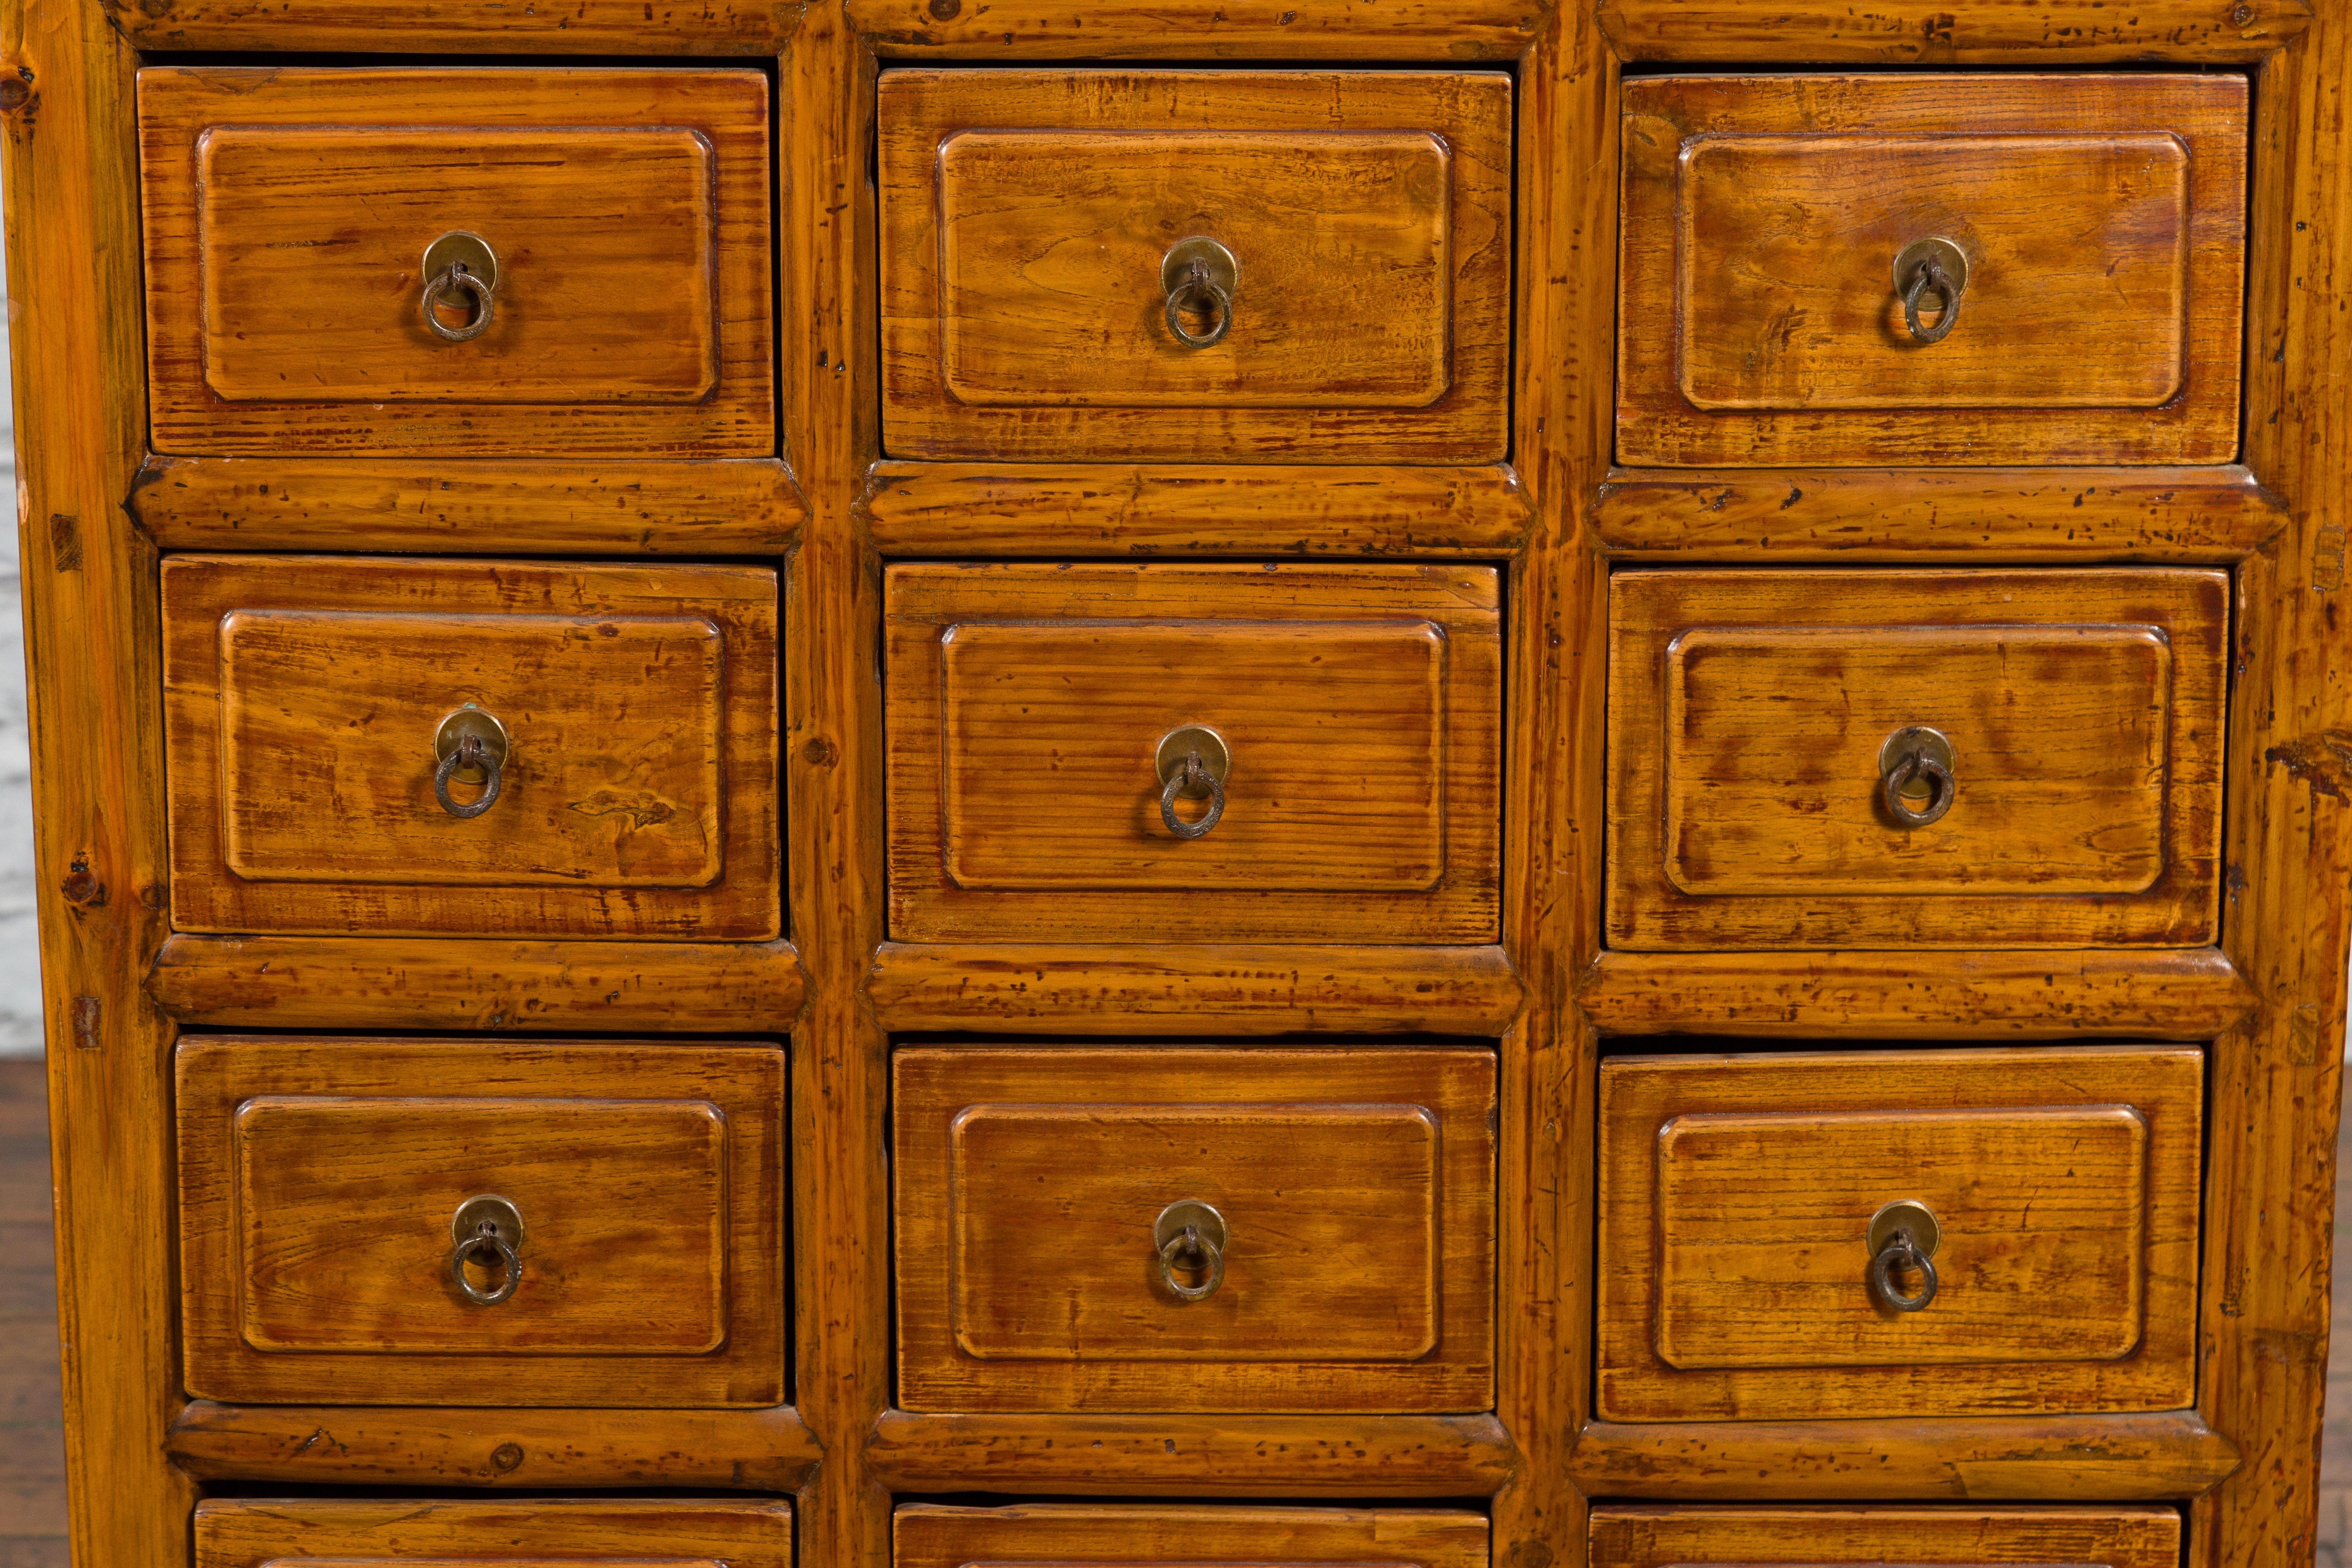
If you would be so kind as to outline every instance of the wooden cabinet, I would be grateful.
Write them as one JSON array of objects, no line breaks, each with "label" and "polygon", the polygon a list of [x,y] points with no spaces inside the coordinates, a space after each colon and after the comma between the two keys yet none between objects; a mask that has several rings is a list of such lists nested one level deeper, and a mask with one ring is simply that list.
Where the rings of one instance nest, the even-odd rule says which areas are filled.
[{"label": "wooden cabinet", "polygon": [[2192,1401],[2203,1055],[2194,1047],[2080,1047],[1614,1058],[1603,1066],[1600,1096],[1600,1415],[1613,1420],[1778,1419],[2180,1408]]},{"label": "wooden cabinet", "polygon": [[1618,458],[1670,465],[2229,461],[2238,449],[2248,87],[2242,77],[2113,74],[2015,78],[1933,75],[1663,77],[1626,85]]},{"label": "wooden cabinet", "polygon": [[2027,1565],[2042,1568],[2173,1568],[2183,1543],[2179,1516],[2170,1509],[2000,1508],[1634,1508],[1617,1506],[1595,1510],[1591,1521],[1592,1568],[1703,1568],[1710,1563],[1758,1568],[1778,1563],[1820,1568],[1902,1562],[1906,1564]]},{"label": "wooden cabinet", "polygon": [[1491,1403],[1495,1061],[1486,1050],[1045,1048],[900,1051],[893,1060],[893,1119],[900,1404],[908,1410],[1480,1410]]},{"label": "wooden cabinet", "polygon": [[314,1562],[351,1568],[437,1567],[457,1562],[489,1568],[542,1568],[550,1563],[613,1564],[620,1568],[790,1568],[793,1562],[792,1506],[782,1501],[539,1500],[519,1502],[465,1500],[257,1499],[206,1501],[196,1511],[194,1568],[268,1568],[271,1564]]},{"label": "wooden cabinet", "polygon": [[159,452],[432,454],[447,460],[503,454],[763,456],[775,449],[770,264],[768,84],[757,70],[241,68],[163,67],[141,73],[139,106],[154,442]]}]

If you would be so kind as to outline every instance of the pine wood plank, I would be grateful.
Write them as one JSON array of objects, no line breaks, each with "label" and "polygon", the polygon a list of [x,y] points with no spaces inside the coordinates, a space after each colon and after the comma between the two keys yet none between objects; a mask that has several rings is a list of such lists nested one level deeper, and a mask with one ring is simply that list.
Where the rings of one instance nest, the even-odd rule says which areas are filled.
[{"label": "pine wood plank", "polygon": [[849,0],[851,23],[885,58],[1135,58],[1156,61],[1169,58],[1169,39],[1181,36],[1185,58],[1408,61],[1514,60],[1525,53],[1546,25],[1545,10],[1528,0],[1410,0],[1368,12],[1353,0],[1160,0],[1142,9],[1086,13],[1044,0],[979,4],[961,0]]},{"label": "pine wood plank", "polygon": [[422,53],[501,53],[767,56],[776,53],[792,33],[793,7],[764,0],[703,0],[647,5],[644,0],[578,0],[555,7],[503,4],[499,0],[432,0],[422,7],[387,0],[299,0],[295,4],[259,4],[253,0],[103,0],[108,18],[139,48],[150,51],[242,51],[271,49],[331,53],[381,50],[388,33]]},{"label": "pine wood plank", "polygon": [[1804,0],[1761,8],[1740,0],[1601,0],[1600,22],[1620,57],[1629,60],[1736,63],[1765,59],[1799,64],[1856,62],[1892,65],[1980,64],[2057,68],[2112,62],[2249,63],[2258,61],[2300,35],[2314,15],[2310,0],[2253,0],[2222,9],[2202,0],[2160,0],[2120,9],[2098,0],[2049,0],[2023,7],[2000,0],[1885,0],[1864,9],[1829,0]]}]

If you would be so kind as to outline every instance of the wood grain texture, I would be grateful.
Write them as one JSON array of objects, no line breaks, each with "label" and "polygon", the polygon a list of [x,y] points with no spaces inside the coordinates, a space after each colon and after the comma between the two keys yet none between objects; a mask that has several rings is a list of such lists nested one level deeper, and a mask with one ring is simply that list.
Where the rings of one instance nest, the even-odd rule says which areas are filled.
[{"label": "wood grain texture", "polygon": [[792,6],[758,0],[646,5],[646,0],[572,0],[562,7],[517,6],[496,0],[429,0],[422,6],[376,0],[101,0],[108,20],[139,49],[150,51],[232,51],[265,49],[331,53],[380,50],[389,35],[421,52],[753,56],[773,56],[792,32]]},{"label": "wood grain texture", "polygon": [[429,551],[457,553],[774,554],[788,550],[804,510],[787,468],[774,458],[629,463],[626,467],[513,459],[438,464],[386,460],[150,457],[127,504],[142,530],[163,551]]},{"label": "wood grain texture", "polygon": [[877,545],[886,556],[989,554],[992,556],[1198,555],[1496,557],[1515,554],[1529,532],[1529,502],[1514,472],[1507,467],[1159,466],[930,463],[900,462],[877,464],[862,507]]},{"label": "wood grain texture", "polygon": [[[765,457],[776,449],[770,291],[768,82],[756,71],[202,68],[150,68],[140,83],[153,445],[171,454],[298,452],[341,455]],[[442,342],[421,320],[422,254],[436,237],[458,229],[481,234],[501,258],[491,325],[471,342]]]},{"label": "wood grain texture", "polygon": [[1171,37],[1181,36],[1185,56],[1198,58],[1399,61],[1511,61],[1523,55],[1543,29],[1548,13],[1531,0],[1405,0],[1370,10],[1351,0],[1160,0],[1148,6],[1110,12],[1074,10],[1053,0],[993,0],[984,5],[916,0],[846,0],[849,22],[884,58],[1000,59],[1122,58],[1165,59]]},{"label": "wood grain texture", "polygon": [[[2084,75],[2076,77],[1658,77],[1627,89],[1617,453],[1628,466],[2228,462],[2238,449],[2247,86],[2240,77]],[[1906,331],[1892,267],[1907,244],[1936,235],[1954,240],[1970,259],[1959,324],[1944,342],[1921,346]]]},{"label": "wood grain texture", "polygon": [[[1500,672],[1498,575],[1490,569],[1433,565],[894,565],[887,574],[886,679],[890,682],[891,935],[901,940],[1344,941],[1411,943],[1493,941],[1496,926]],[[1211,726],[1233,750],[1224,815],[1207,837],[1181,840],[1163,826],[1156,749],[1164,735],[1187,723]]]},{"label": "wood grain texture", "polygon": [[1617,952],[1601,953],[1578,990],[1578,1003],[1603,1032],[1613,1035],[1686,1034],[1798,1038],[1845,1032],[1863,1038],[2015,1039],[2116,1037],[2202,1042],[2239,1026],[2258,1005],[2252,989],[2221,952],[2210,948],[2147,952],[1902,952],[1660,954]]},{"label": "wood grain texture", "polygon": [[[323,557],[176,556],[163,566],[166,703],[173,771],[173,921],[182,931],[773,939],[778,933],[777,576],[764,568],[584,565]],[[475,819],[454,817],[434,797],[434,732],[445,715],[471,701],[500,720],[512,744],[499,801]]]},{"label": "wood grain texture", "polygon": [[1486,1496],[1498,1489],[1513,1471],[1517,1451],[1493,1415],[1275,1415],[1228,1412],[1202,1415],[921,1415],[892,1410],[878,1422],[866,1453],[883,1480],[898,1491],[981,1490],[1001,1494],[1160,1496],[1191,1500],[1205,1495],[1353,1499]]},{"label": "wood grain texture", "polygon": [[[1356,454],[1389,462],[1492,463],[1506,457],[1510,79],[1498,73],[898,70],[884,75],[879,106],[885,447],[895,458],[1183,458],[1189,461],[1324,461]],[[1173,242],[1197,235],[1219,240],[1237,258],[1229,333],[1214,346],[1186,348],[1165,325],[1161,262]]]},{"label": "wood grain texture", "polygon": [[[1617,1058],[1603,1064],[1601,1093],[1599,1415],[1611,1421],[1754,1420],[2168,1410],[2192,1398],[2203,1054],[2192,1047]],[[1940,1292],[1924,1310],[1902,1315],[1878,1309],[1868,1292],[1870,1223],[1885,1203],[1921,1201],[1941,1222]]]},{"label": "wood grain texture", "polygon": [[819,1462],[812,1435],[790,1407],[724,1411],[467,1409],[227,1405],[200,1400],[189,1404],[172,1426],[167,1446],[173,1464],[198,1479],[329,1486],[541,1489],[684,1488],[782,1492],[803,1485]]},{"label": "wood grain texture", "polygon": [[159,1007],[182,1023],[240,1028],[679,1031],[791,1031],[803,1003],[803,975],[792,943],[703,943],[506,941],[352,937],[219,937],[177,934],[162,944],[146,985]]},{"label": "wood grain texture", "polygon": [[[197,1396],[245,1403],[664,1405],[778,1404],[783,1396],[783,1054],[760,1047],[211,1037],[183,1042],[177,1063],[186,1384]],[[488,1308],[465,1302],[450,1284],[451,1216],[469,1196],[507,1196],[522,1215],[521,1280],[510,1300]]]},{"label": "wood grain texture", "polygon": [[2290,528],[2238,573],[2240,633],[2228,758],[2232,781],[2223,853],[2232,891],[2222,943],[2264,1004],[2253,1021],[2213,1043],[2206,1258],[2200,1305],[2205,1334],[2199,1411],[2247,1454],[2247,1464],[2191,1515],[2190,1568],[2302,1559],[2313,1550],[2330,1301],[2332,1183],[2342,1094],[2347,947],[2352,921],[2352,640],[2346,637],[2345,537],[2352,522],[2352,438],[2331,389],[2352,365],[2352,325],[2310,286],[2324,278],[2332,294],[2352,272],[2352,160],[2336,115],[2352,69],[2352,26],[2339,7],[2325,6],[2294,46],[2267,62],[2258,81],[2249,300],[2247,461],[2294,505]]},{"label": "wood grain texture", "polygon": [[2242,63],[2260,60],[2300,35],[2314,15],[2310,0],[2253,0],[2223,8],[2205,0],[2161,0],[2120,10],[2099,0],[2055,0],[2022,6],[2001,0],[1893,0],[1864,8],[1813,0],[1760,9],[1741,0],[1600,0],[1599,22],[1623,59],[1738,64],[1760,59],[1812,64],[2073,66],[2116,62]]},{"label": "wood grain texture", "polygon": [[39,921],[57,1226],[57,1277],[70,1532],[80,1568],[184,1563],[194,1486],[163,1458],[162,1439],[180,1405],[169,1060],[173,1025],[143,996],[138,982],[166,931],[167,846],[153,554],[121,510],[144,453],[146,390],[141,329],[134,53],[95,5],[0,0],[0,71],[27,90],[0,112],[0,187],[5,187],[8,298],[40,303],[10,321],[32,795],[33,900]]},{"label": "wood grain texture", "polygon": [[[2219,918],[2220,746],[2229,622],[2226,577],[2217,572],[2149,568],[2057,572],[1620,572],[1612,585],[1609,939],[1620,948],[2197,946],[2212,942]],[[1908,724],[1930,724],[1951,741],[1956,804],[1937,823],[1904,828],[1883,815],[1879,753],[1886,738]]]},{"label": "wood grain texture", "polygon": [[892,1521],[896,1568],[982,1568],[1000,1563],[1099,1564],[1106,1568],[1166,1563],[1244,1564],[1277,1568],[1295,1563],[1376,1562],[1403,1568],[1482,1568],[1487,1560],[1487,1521],[1469,1511],[1070,1505],[1034,1505],[980,1510],[911,1503],[898,1508]]},{"label": "wood grain texture", "polygon": [[308,1558],[358,1565],[410,1561],[424,1568],[446,1568],[458,1562],[541,1568],[556,1560],[673,1568],[792,1568],[793,1506],[785,1501],[600,1500],[446,1501],[254,1499],[206,1500],[195,1514],[195,1568],[263,1568],[274,1562]]},{"label": "wood grain texture", "polygon": [[2237,1449],[2189,1411],[2136,1415],[1918,1418],[1868,1421],[1755,1421],[1638,1425],[1591,1422],[1580,1433],[1571,1463],[1577,1485],[1591,1496],[1680,1501],[1747,1500],[1766,1485],[1779,1500],[2131,1501],[2194,1499],[2225,1479],[2239,1464]]},{"label": "wood grain texture", "polygon": [[1614,469],[1601,489],[1593,514],[1599,539],[1620,562],[1720,556],[1781,562],[1874,561],[1953,564],[1991,554],[2005,562],[2231,564],[2261,549],[2286,526],[2284,502],[2242,467],[2178,468],[2126,467],[2092,470],[2047,468],[1911,470],[1807,469],[1784,473]]},{"label": "wood grain texture", "polygon": [[[899,1051],[893,1059],[899,1405],[911,1411],[1067,1411],[1471,1412],[1491,1403],[1494,1058],[1482,1052],[1423,1050],[1006,1049]],[[1213,1205],[1230,1226],[1223,1282],[1203,1300],[1181,1302],[1157,1283],[1152,1224],[1166,1205],[1188,1198]],[[1029,1283],[1050,1275],[1060,1282],[1049,1295]]]},{"label": "wood grain texture", "polygon": [[1096,1036],[1207,1031],[1221,1034],[1426,1034],[1492,1037],[1502,1034],[1520,1012],[1523,990],[1499,947],[1366,948],[1286,944],[890,944],[879,947],[866,993],[882,1026],[898,1032],[993,1027]]},{"label": "wood grain texture", "polygon": [[2156,1508],[1959,1510],[1907,1509],[1670,1508],[1612,1506],[1593,1511],[1590,1568],[1695,1568],[1717,1563],[1749,1568],[1782,1563],[1812,1568],[1883,1563],[1889,1545],[1897,1542],[1906,1564],[2030,1564],[2036,1568],[2171,1568],[2180,1549],[2181,1521],[2176,1510]]}]

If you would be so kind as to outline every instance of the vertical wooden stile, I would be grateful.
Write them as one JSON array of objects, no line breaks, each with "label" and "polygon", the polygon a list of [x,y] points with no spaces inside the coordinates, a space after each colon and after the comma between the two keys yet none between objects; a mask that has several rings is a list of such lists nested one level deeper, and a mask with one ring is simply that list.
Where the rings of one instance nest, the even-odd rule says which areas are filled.
[{"label": "vertical wooden stile", "polygon": [[793,931],[808,973],[808,1002],[794,1037],[793,1100],[797,1405],[826,1452],[798,1518],[800,1560],[834,1568],[883,1568],[889,1559],[889,1494],[872,1479],[865,1443],[889,1396],[888,1185],[883,1153],[888,1042],[866,1004],[862,985],[884,931],[879,565],[856,504],[877,449],[873,195],[868,174],[876,61],[835,0],[809,6],[782,63],[782,196],[780,342],[784,346],[784,442],[810,510],[790,572],[786,605],[788,868]]},{"label": "vertical wooden stile", "polygon": [[73,1550],[81,1568],[181,1563],[194,1486],[163,1457],[163,1436],[181,1405],[173,1242],[174,1192],[169,1071],[173,1026],[143,993],[142,978],[166,931],[167,889],[154,554],[123,509],[146,446],[133,91],[137,57],[96,5],[15,0],[0,6],[0,81],[29,90],[4,110],[15,395],[22,410],[18,496],[36,805],[34,815],[57,1210],[60,1317]]}]

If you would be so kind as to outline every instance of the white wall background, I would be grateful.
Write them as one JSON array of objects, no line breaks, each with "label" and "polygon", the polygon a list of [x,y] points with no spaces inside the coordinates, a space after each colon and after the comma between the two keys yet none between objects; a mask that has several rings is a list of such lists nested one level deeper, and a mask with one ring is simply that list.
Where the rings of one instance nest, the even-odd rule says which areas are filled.
[{"label": "white wall background", "polygon": [[[17,529],[0,525],[0,1056],[37,1055],[42,1050],[41,1005],[33,892],[33,858]],[[10,415],[10,377],[0,374],[0,494],[9,498],[8,515],[16,512],[15,443]],[[0,315],[0,363],[5,363],[7,318],[16,313],[13,300]]]}]

